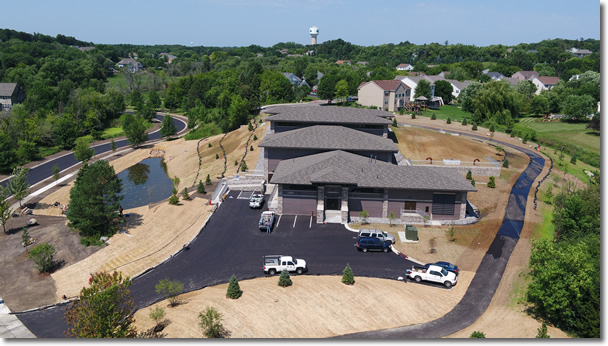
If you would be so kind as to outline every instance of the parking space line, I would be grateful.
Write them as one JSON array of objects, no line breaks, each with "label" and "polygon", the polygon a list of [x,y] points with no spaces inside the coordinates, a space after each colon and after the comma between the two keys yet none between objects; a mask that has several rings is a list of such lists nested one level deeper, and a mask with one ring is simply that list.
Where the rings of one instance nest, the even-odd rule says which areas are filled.
[{"label": "parking space line", "polygon": [[279,217],[277,221],[276,227],[278,228],[281,220],[282,215],[279,215]]},{"label": "parking space line", "polygon": [[296,223],[297,219],[297,215],[295,215],[293,226],[292,228],[295,228]]},{"label": "parking space line", "polygon": [[313,217],[312,215],[310,219],[309,228],[313,227],[312,226]]}]

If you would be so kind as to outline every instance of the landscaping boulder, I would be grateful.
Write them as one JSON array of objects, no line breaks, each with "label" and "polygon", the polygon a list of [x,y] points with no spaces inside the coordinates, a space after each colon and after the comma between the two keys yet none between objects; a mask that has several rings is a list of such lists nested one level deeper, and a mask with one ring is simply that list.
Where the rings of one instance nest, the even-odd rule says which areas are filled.
[{"label": "landscaping boulder", "polygon": [[101,238],[100,236],[100,241],[105,243],[110,239],[106,236],[102,236]]},{"label": "landscaping boulder", "polygon": [[27,221],[27,226],[33,226],[38,225],[38,221],[34,218],[32,218]]}]

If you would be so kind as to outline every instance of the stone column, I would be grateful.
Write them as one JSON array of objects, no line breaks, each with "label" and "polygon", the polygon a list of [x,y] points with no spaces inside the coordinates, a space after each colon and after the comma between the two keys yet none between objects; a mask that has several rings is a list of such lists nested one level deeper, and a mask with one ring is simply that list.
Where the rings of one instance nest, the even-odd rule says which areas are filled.
[{"label": "stone column", "polygon": [[324,219],[324,198],[325,190],[324,186],[318,186],[317,195],[317,222],[318,224],[323,223]]},{"label": "stone column", "polygon": [[264,175],[267,182],[269,182],[269,165],[268,154],[269,150],[264,149],[264,171]]},{"label": "stone column", "polygon": [[384,138],[388,138],[388,128],[386,125],[383,129],[383,132],[382,137]]},{"label": "stone column", "polygon": [[348,187],[342,187],[341,210],[341,219],[343,224],[348,223],[348,212],[349,214],[348,202],[349,198]]},{"label": "stone column", "polygon": [[281,215],[283,212],[283,186],[284,185],[280,184],[278,186],[278,196],[277,201],[278,199],[277,208],[277,214]]},{"label": "stone column", "polygon": [[389,192],[388,194],[388,189],[385,188],[384,190],[383,199],[382,216],[383,218],[387,218],[388,216],[388,198]]},{"label": "stone column", "polygon": [[461,201],[460,218],[461,220],[465,218],[466,216],[467,198],[467,192],[461,192]]}]

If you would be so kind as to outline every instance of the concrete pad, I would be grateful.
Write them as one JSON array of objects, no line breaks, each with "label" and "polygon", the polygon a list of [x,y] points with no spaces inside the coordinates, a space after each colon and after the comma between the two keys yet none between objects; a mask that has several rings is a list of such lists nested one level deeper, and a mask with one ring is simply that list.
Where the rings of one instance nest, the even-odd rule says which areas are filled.
[{"label": "concrete pad", "polygon": [[35,338],[35,335],[29,331],[29,329],[23,325],[19,319],[15,316],[10,314],[10,309],[4,305],[4,301],[0,298],[0,338]]}]

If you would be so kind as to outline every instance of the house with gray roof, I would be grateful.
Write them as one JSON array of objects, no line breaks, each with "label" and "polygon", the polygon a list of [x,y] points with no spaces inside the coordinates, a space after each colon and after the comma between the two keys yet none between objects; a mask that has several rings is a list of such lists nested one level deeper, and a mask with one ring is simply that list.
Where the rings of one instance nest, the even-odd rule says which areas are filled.
[{"label": "house with gray roof", "polygon": [[143,65],[139,62],[136,60],[132,58],[124,58],[117,63],[118,68],[122,68],[126,67],[131,73],[143,70]]},{"label": "house with gray roof", "polygon": [[282,74],[287,78],[294,87],[298,87],[298,88],[304,85],[309,86],[310,86],[306,81],[298,77],[294,74],[290,72],[283,72]]},{"label": "house with gray roof", "polygon": [[371,218],[386,220],[391,212],[402,222],[423,222],[427,217],[436,220],[457,220],[466,218],[467,202],[467,193],[477,191],[458,171],[396,164],[396,158],[400,153],[394,142],[387,135],[390,122],[387,116],[393,114],[380,110],[327,106],[311,107],[281,106],[268,109],[273,114],[266,119],[270,124],[265,137],[258,146],[263,148],[264,170],[268,183],[276,186],[276,203],[274,209],[278,214],[297,215],[316,215],[317,224],[336,216],[344,223],[358,219],[361,211],[366,210]]},{"label": "house with gray roof", "polygon": [[22,88],[16,83],[0,83],[0,111],[5,111],[7,112],[11,110],[12,106],[25,100],[25,94]]},{"label": "house with gray roof", "polygon": [[531,80],[539,76],[538,72],[536,71],[518,71],[511,76],[511,78],[516,79],[519,81],[527,80]]},{"label": "house with gray roof", "polygon": [[358,88],[358,105],[378,107],[388,111],[397,111],[405,105],[405,103],[409,101],[411,92],[411,88],[401,81],[399,80],[371,80],[373,81],[361,83]]}]

